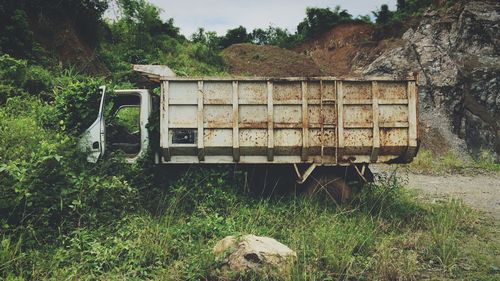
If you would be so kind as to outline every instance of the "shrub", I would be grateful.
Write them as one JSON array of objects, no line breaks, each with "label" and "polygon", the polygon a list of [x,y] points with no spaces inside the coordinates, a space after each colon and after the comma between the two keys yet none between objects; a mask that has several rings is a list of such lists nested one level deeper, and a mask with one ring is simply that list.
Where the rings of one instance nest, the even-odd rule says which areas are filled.
[{"label": "shrub", "polygon": [[5,102],[9,97],[22,96],[28,93],[32,95],[41,97],[48,101],[51,97],[51,92],[53,85],[53,75],[46,69],[40,66],[31,66],[24,60],[20,60],[13,58],[8,55],[2,55],[0,58],[0,104]]},{"label": "shrub", "polygon": [[27,79],[27,70],[28,72],[27,62],[23,60],[18,60],[13,58],[6,54],[0,56],[0,79],[2,80],[2,84],[11,85],[18,85],[23,86]]},{"label": "shrub", "polygon": [[50,100],[52,97],[52,90],[54,81],[53,80],[53,74],[46,69],[40,66],[35,65],[28,68],[26,76],[26,81],[24,87],[30,94],[42,97],[45,100]]},{"label": "shrub", "polygon": [[76,139],[63,133],[42,127],[35,116],[39,112],[46,112],[47,105],[35,99],[25,100],[25,107],[18,106],[20,98],[13,98],[7,103],[7,107],[0,108],[0,156],[1,160],[0,169],[0,213],[5,214],[0,220],[2,232],[17,233],[27,232],[38,241],[45,240],[78,226],[91,225],[97,222],[112,220],[125,212],[134,208],[137,190],[129,183],[127,176],[133,176],[132,169],[117,161],[104,161],[98,165],[91,167],[86,164],[85,157],[76,150]]},{"label": "shrub", "polygon": [[358,20],[353,19],[352,15],[347,12],[347,10],[343,10],[337,5],[333,11],[329,8],[310,8],[310,7],[306,9],[306,17],[303,21],[298,24],[297,29],[297,33],[302,35],[306,38],[313,38],[329,30],[335,26],[339,24],[346,23],[357,22]]},{"label": "shrub", "polygon": [[61,79],[55,93],[55,100],[54,102],[56,114],[56,119],[68,132],[76,135],[80,134],[94,122],[98,115],[101,95],[99,89],[104,83],[103,79],[93,78],[82,78],[76,77],[72,79],[71,78]]}]

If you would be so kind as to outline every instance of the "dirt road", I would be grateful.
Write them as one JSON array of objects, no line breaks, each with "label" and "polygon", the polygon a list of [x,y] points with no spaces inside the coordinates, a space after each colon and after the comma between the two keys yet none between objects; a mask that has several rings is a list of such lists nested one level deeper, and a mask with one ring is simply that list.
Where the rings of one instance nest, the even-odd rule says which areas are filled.
[{"label": "dirt road", "polygon": [[[419,191],[421,197],[428,200],[437,200],[449,198],[458,198],[463,200],[466,204],[487,214],[490,215],[500,222],[500,174],[492,175],[479,174],[471,176],[459,175],[449,175],[443,176],[423,175],[403,172],[403,177],[408,177],[408,187]],[[380,172],[387,172],[395,169],[386,165],[378,165],[371,170],[375,173]]]},{"label": "dirt road", "polygon": [[446,198],[461,198],[464,202],[472,207],[492,216],[497,220],[500,220],[500,175],[481,175],[467,176],[459,175],[437,176],[409,174],[409,182],[408,186],[421,191],[421,197],[432,200],[436,200]]}]

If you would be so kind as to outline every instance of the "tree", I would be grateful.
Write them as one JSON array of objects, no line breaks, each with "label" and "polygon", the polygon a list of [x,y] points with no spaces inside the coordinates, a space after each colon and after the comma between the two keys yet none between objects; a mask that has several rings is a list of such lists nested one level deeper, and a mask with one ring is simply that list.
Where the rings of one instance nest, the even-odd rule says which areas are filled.
[{"label": "tree", "polygon": [[61,18],[66,19],[74,26],[78,33],[79,37],[84,39],[85,42],[93,47],[97,46],[99,39],[99,28],[102,27],[102,16],[108,5],[107,0],[34,0],[26,1],[4,0],[0,2],[0,50],[16,57],[28,58],[32,59],[34,54],[36,54],[41,48],[34,35],[34,29],[40,34],[53,34],[56,29],[56,23],[59,24]]},{"label": "tree", "polygon": [[388,23],[389,23],[390,20],[392,15],[392,12],[389,10],[388,5],[384,4],[383,4],[378,12],[373,12],[373,14],[376,18],[376,23],[379,24],[384,25]]},{"label": "tree", "polygon": [[266,29],[257,28],[253,30],[251,36],[252,42],[256,44],[263,45],[275,45],[284,48],[289,48],[293,47],[299,43],[299,36],[296,34],[292,34],[286,29],[281,28],[277,27],[270,26]]},{"label": "tree", "polygon": [[354,21],[351,14],[348,13],[347,10],[341,10],[340,6],[336,6],[333,11],[328,8],[306,8],[306,18],[297,26],[297,30],[299,34],[303,35],[307,38],[315,37],[329,30],[334,26],[340,24]]},{"label": "tree", "polygon": [[198,28],[198,31],[191,35],[191,41],[195,43],[199,43],[205,45],[211,49],[214,50],[219,50],[221,47],[221,43],[222,37],[217,36],[216,32],[211,31],[207,31],[206,32],[204,28]]},{"label": "tree", "polygon": [[400,12],[404,11],[406,8],[406,1],[404,0],[397,0],[397,11]]},{"label": "tree", "polygon": [[221,46],[222,48],[226,48],[234,44],[251,42],[251,37],[247,32],[246,28],[242,26],[232,29],[228,30],[226,34],[221,40]]}]

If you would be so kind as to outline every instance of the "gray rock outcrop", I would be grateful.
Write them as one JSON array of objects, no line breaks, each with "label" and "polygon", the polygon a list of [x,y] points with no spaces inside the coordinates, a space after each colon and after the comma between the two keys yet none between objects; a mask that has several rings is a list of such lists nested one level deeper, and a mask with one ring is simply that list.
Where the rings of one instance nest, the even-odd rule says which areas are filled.
[{"label": "gray rock outcrop", "polygon": [[457,137],[465,141],[467,148],[476,156],[483,150],[491,151],[497,161],[500,161],[500,18],[500,1],[464,1],[444,11],[426,11],[417,28],[406,31],[402,38],[405,42],[403,46],[387,50],[361,71],[366,75],[405,74],[416,71],[419,73],[420,117],[427,125],[438,129],[448,142],[455,143],[454,147],[460,149],[462,145]]}]

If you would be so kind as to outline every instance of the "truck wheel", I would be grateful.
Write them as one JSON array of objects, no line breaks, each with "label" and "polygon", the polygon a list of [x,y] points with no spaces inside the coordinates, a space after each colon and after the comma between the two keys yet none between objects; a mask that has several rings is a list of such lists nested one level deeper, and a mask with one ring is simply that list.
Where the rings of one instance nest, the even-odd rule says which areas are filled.
[{"label": "truck wheel", "polygon": [[304,184],[304,195],[312,197],[321,197],[333,200],[335,202],[338,204],[342,204],[348,202],[352,197],[352,190],[346,182],[343,176],[336,174],[322,173],[312,174]]}]

